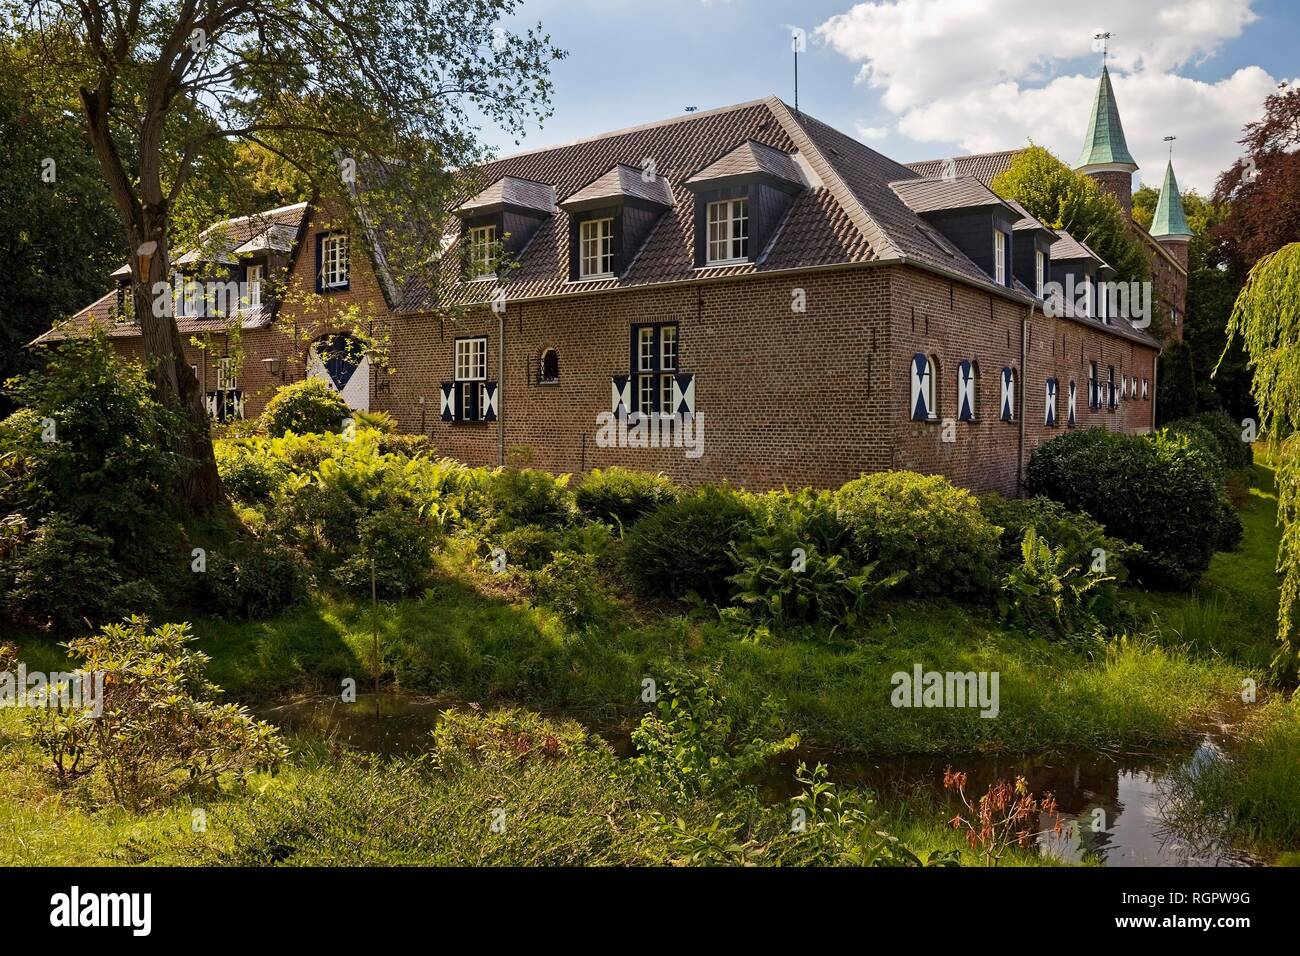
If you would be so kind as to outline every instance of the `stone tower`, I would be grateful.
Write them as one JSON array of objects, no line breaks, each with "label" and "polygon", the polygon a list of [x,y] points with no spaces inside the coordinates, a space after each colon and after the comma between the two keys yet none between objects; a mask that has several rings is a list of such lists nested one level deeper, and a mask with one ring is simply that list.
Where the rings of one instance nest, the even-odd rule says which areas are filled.
[{"label": "stone tower", "polygon": [[1166,168],[1149,235],[1154,238],[1180,262],[1184,269],[1188,269],[1188,246],[1193,235],[1186,218],[1171,160]]},{"label": "stone tower", "polygon": [[1108,71],[1104,64],[1102,71],[1083,148],[1076,170],[1091,177],[1103,192],[1114,196],[1127,217],[1132,219],[1132,174],[1139,168],[1128,149]]}]

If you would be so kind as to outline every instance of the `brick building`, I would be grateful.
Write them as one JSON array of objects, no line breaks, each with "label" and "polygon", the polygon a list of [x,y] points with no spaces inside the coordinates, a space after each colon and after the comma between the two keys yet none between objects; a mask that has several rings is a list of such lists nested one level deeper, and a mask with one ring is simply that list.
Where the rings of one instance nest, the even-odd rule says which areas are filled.
[{"label": "brick building", "polygon": [[[729,481],[752,488],[838,484],[865,471],[904,468],[944,474],[964,486],[1014,493],[1033,447],[1071,427],[1147,431],[1154,421],[1156,340],[1121,317],[1088,313],[1059,318],[1043,314],[1047,283],[1069,281],[1092,290],[1109,268],[1088,247],[993,194],[986,184],[1012,154],[958,159],[956,176],[895,162],[773,97],[502,158],[482,170],[487,189],[461,198],[434,274],[395,279],[374,231],[353,235],[343,221],[303,204],[213,226],[195,256],[243,283],[239,310],[206,317],[202,303],[179,310],[181,331],[208,344],[188,351],[215,416],[254,416],[279,384],[312,375],[329,380],[355,408],[390,412],[404,431],[428,433],[440,452],[473,464],[521,462],[561,473],[614,465],[664,472],[682,482]],[[317,351],[312,342],[343,329],[337,317],[347,312],[383,326],[389,345],[386,364]],[[52,341],[99,322],[125,351],[137,350],[139,338],[114,292],[37,341]],[[1170,169],[1166,231],[1154,248],[1178,241],[1181,211]],[[244,359],[238,370],[225,360],[227,314],[236,314]],[[253,282],[276,273],[288,278],[278,301],[264,303]],[[678,444],[656,447],[651,427],[666,428],[671,418]]]}]

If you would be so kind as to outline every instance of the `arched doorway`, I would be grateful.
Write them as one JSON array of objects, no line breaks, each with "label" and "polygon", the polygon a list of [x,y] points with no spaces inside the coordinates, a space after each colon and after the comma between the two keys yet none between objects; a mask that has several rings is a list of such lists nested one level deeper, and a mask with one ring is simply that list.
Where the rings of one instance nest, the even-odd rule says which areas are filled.
[{"label": "arched doorway", "polygon": [[310,377],[323,380],[340,395],[351,409],[358,411],[368,411],[370,390],[370,361],[361,344],[355,337],[344,334],[322,336],[309,348],[308,373]]}]

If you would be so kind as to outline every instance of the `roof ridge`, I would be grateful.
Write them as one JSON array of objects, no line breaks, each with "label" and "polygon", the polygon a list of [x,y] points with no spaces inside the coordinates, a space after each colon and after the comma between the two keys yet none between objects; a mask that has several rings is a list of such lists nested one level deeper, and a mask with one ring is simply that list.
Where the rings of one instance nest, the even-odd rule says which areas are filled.
[{"label": "roof ridge", "polygon": [[773,94],[764,100],[782,128],[808,160],[814,170],[848,217],[875,252],[883,258],[904,259],[902,251],[870,214],[861,200],[846,183],[838,170],[825,156],[785,103]]}]

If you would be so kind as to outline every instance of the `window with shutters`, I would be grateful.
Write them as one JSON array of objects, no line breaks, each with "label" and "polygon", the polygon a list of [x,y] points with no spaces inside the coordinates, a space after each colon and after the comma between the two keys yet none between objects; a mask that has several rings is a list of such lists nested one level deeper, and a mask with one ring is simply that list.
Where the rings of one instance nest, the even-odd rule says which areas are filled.
[{"label": "window with shutters", "polygon": [[217,360],[217,389],[222,390],[228,390],[237,388],[237,366],[234,357],[222,357]]},{"label": "window with shutters", "polygon": [[1045,385],[1045,410],[1044,423],[1046,427],[1055,427],[1057,423],[1057,400],[1058,380],[1054,378],[1048,378]]},{"label": "window with shutters", "polygon": [[442,399],[441,418],[447,422],[496,422],[499,396],[497,382],[488,380],[487,337],[455,338],[453,346],[453,380],[441,383]]},{"label": "window with shutters", "polygon": [[959,362],[957,371],[958,419],[962,421],[974,422],[978,420],[979,363],[972,360]]},{"label": "window with shutters", "polygon": [[348,236],[342,232],[322,237],[320,241],[321,271],[321,285],[323,289],[335,289],[345,287],[349,284],[349,251]]},{"label": "window with shutters", "polygon": [[580,222],[580,267],[579,274],[581,278],[600,278],[612,276],[614,248],[613,240],[614,226],[614,218],[603,218]]},{"label": "window with shutters", "polygon": [[677,413],[674,403],[674,383],[678,367],[678,328],[676,324],[635,325],[632,330],[633,353],[632,372],[633,378],[632,399],[633,403],[632,412],[669,414]]},{"label": "window with shutters", "polygon": [[1108,407],[1113,411],[1117,406],[1117,394],[1115,372],[1114,366],[1108,366],[1107,395]]},{"label": "window with shutters", "polygon": [[749,234],[748,201],[743,198],[708,203],[707,210],[708,242],[707,247],[707,264],[714,265],[745,261],[749,255]]},{"label": "window with shutters", "polygon": [[1004,367],[1001,373],[1001,389],[1000,404],[1001,410],[1000,414],[1003,421],[1012,422],[1016,421],[1016,374],[1014,368]]},{"label": "window with shutters", "polygon": [[1098,362],[1093,361],[1089,363],[1089,372],[1088,385],[1089,393],[1088,397],[1089,403],[1089,407],[1094,410],[1100,408],[1101,400]]}]

